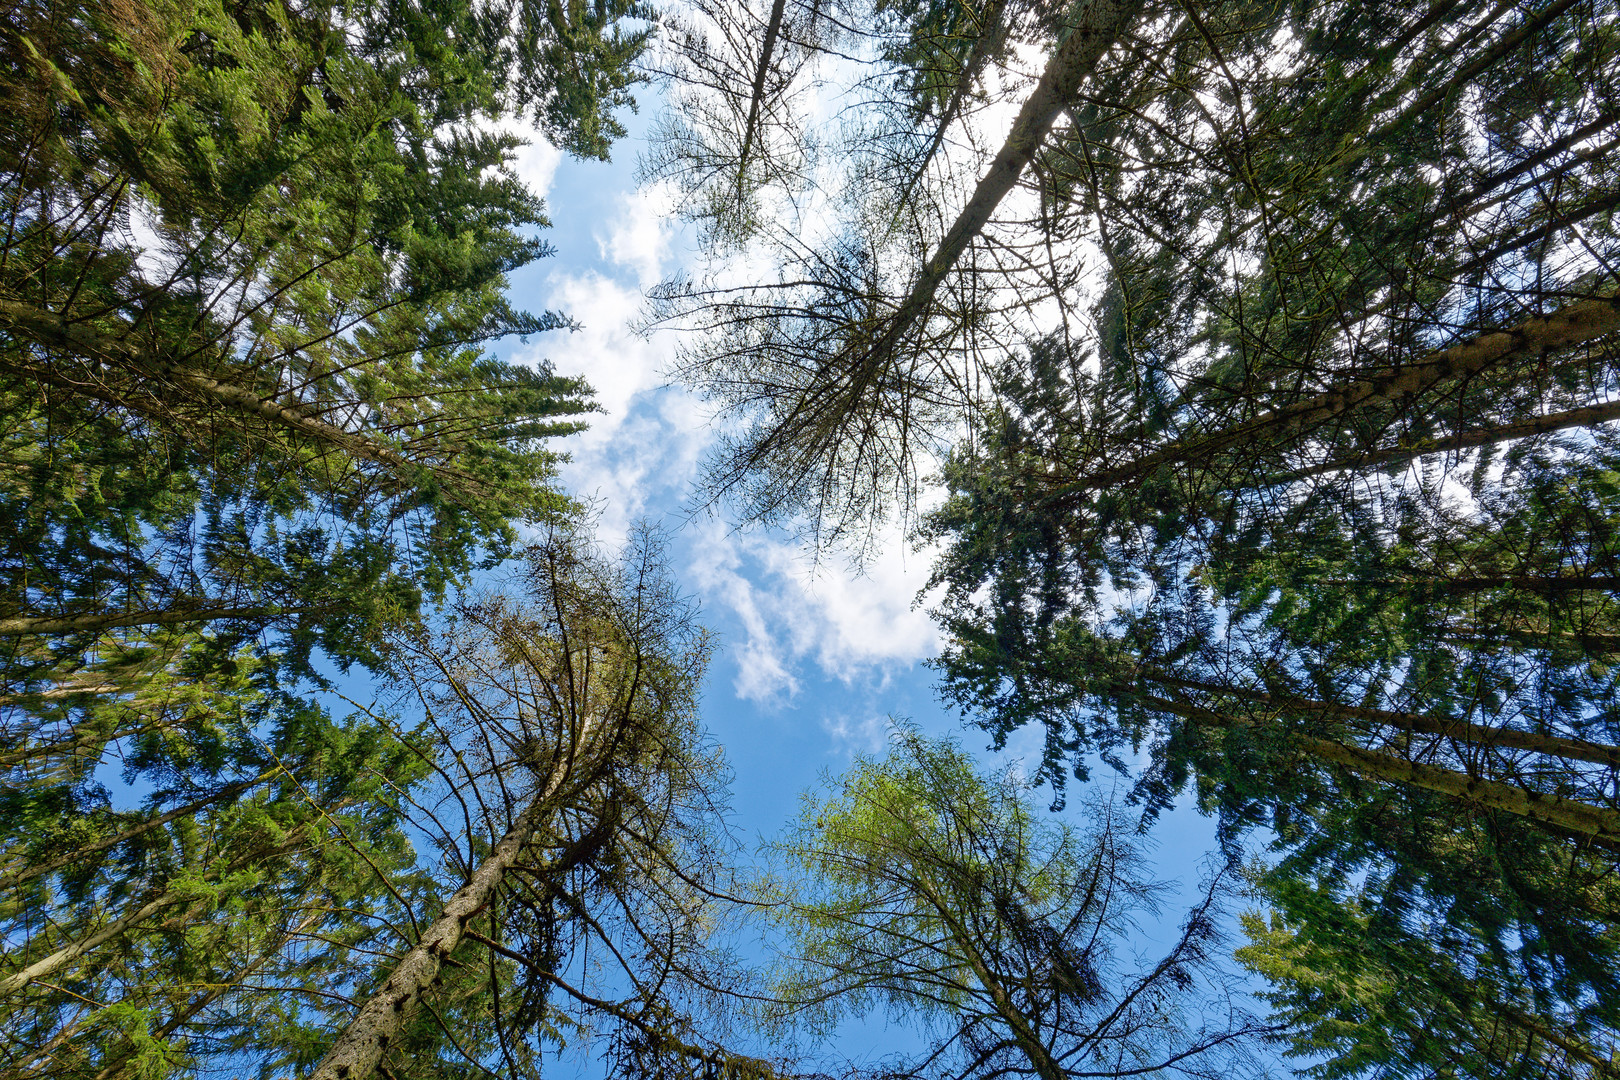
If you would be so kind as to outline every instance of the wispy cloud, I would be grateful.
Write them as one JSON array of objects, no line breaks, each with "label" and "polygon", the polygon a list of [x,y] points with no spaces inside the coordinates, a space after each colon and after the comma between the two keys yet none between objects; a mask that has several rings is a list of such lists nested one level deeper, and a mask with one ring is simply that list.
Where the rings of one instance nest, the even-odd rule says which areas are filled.
[{"label": "wispy cloud", "polygon": [[823,677],[845,683],[882,681],[896,668],[906,667],[936,652],[939,634],[927,614],[913,604],[927,577],[927,560],[908,551],[899,535],[883,546],[883,556],[859,570],[837,565],[811,565],[793,542],[778,537],[729,531],[715,522],[701,522],[689,577],[701,592],[727,608],[743,626],[736,691],[742,698],[767,703],[791,699],[799,687],[793,672],[803,664],[815,664]]}]

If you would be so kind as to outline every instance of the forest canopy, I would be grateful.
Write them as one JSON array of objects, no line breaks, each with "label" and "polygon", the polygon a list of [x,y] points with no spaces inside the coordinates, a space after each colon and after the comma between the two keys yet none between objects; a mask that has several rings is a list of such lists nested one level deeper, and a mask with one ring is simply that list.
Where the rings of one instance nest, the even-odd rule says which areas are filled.
[{"label": "forest canopy", "polygon": [[[220,1073],[334,1080],[537,1076],[571,1045],[617,1076],[710,1077],[1260,1076],[1280,1052],[1317,1077],[1610,1077],[1620,1070],[1620,616],[1620,238],[1620,12],[1610,0],[1396,3],[884,0],[251,3],[214,0],[22,0],[0,31],[0,1014],[0,1077],[141,1080]],[[998,748],[1027,728],[1042,747],[1027,773],[985,769],[957,743],[904,726],[805,801],[803,817],[751,858],[727,821],[728,766],[701,723],[700,690],[716,646],[650,527],[613,552],[556,477],[562,453],[596,408],[589,372],[509,359],[504,342],[577,326],[569,311],[525,311],[509,277],[548,255],[548,209],[518,174],[519,130],[579,158],[607,159],[638,96],[661,103],[639,169],[691,227],[693,260],[651,293],[645,326],[683,331],[670,372],[712,406],[716,433],[700,496],[740,525],[787,526],[816,550],[873,554],[879,526],[899,521],[930,554],[940,697]],[[1162,914],[1144,839],[1157,816],[1189,800],[1215,819],[1220,846],[1191,912]],[[879,1009],[917,1034],[916,1054],[843,1060],[838,1023]],[[1180,927],[1157,953],[1137,946],[1148,914]],[[1103,769],[1125,777],[1113,801],[1084,787]]]}]

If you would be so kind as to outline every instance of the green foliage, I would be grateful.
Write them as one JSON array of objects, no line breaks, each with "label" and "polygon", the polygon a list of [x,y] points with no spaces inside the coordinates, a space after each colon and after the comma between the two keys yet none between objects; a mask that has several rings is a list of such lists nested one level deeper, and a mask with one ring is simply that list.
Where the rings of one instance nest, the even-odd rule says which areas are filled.
[{"label": "green foliage", "polygon": [[190,1075],[223,1062],[308,1063],[325,1008],[369,974],[385,927],[418,918],[433,895],[408,814],[434,766],[432,736],[372,712],[337,721],[307,697],[337,667],[386,671],[396,637],[514,547],[519,527],[567,513],[548,440],[578,430],[591,393],[584,381],[491,356],[498,339],[571,326],[565,315],[518,311],[505,296],[506,274],[546,254],[544,206],[513,171],[520,139],[494,130],[520,112],[573,152],[605,157],[647,36],[630,6],[439,3],[264,5],[211,1],[39,0],[14,6],[0,35],[0,776],[0,925],[5,1074],[101,1077]]},{"label": "green foliage", "polygon": [[[1007,12],[1007,34],[1047,46],[1039,84],[972,71],[969,99],[1020,110],[1003,141],[950,114],[952,74],[971,70],[948,5],[886,5],[883,32],[848,49],[867,65],[837,115],[850,153],[832,224],[809,235],[792,199],[763,227],[747,281],[711,274],[661,292],[659,315],[697,328],[682,374],[740,421],[713,466],[711,489],[754,517],[801,522],[821,542],[905,507],[932,461],[941,461],[948,499],[922,522],[921,538],[938,544],[945,695],[998,740],[1029,723],[1046,729],[1042,778],[1146,758],[1136,793],[1153,811],[1192,787],[1234,848],[1251,828],[1269,827],[1280,864],[1262,884],[1288,928],[1310,936],[1332,912],[1291,901],[1316,890],[1390,930],[1381,963],[1432,977],[1426,1002],[1470,1031],[1463,1065],[1410,1049],[1429,1068],[1488,1075],[1562,1056],[1576,1072],[1596,1066],[1537,1031],[1571,1033],[1604,1059],[1620,1030],[1612,890],[1620,815],[1616,792],[1613,443],[1617,302],[1617,26],[1613,4],[1231,3]],[[1368,1027],[1323,1037],[1347,1072],[1402,1068],[1404,1049]],[[1522,1013],[1513,1036],[1482,1036],[1477,1005],[1497,985]],[[1086,33],[1108,47],[1078,76],[1059,62]],[[1296,1012],[1302,1039],[1327,1014]],[[917,173],[918,147],[945,155]]]},{"label": "green foliage", "polygon": [[1157,914],[1159,887],[1141,880],[1143,857],[1117,807],[1096,803],[1083,830],[1043,818],[1027,800],[1028,785],[1009,774],[985,778],[955,743],[930,741],[902,727],[885,760],[859,759],[827,798],[807,798],[799,824],[773,851],[796,866],[775,916],[793,944],[794,959],[777,984],[783,1018],[805,1012],[826,1030],[841,1017],[884,1005],[892,1019],[928,1030],[935,1040],[911,1065],[895,1067],[902,1075],[1128,1075],[1173,1064],[1190,1075],[1241,1075],[1250,1067],[1242,1046],[1258,1027],[1225,993],[1217,961],[1217,877],[1169,952],[1156,962],[1130,964],[1121,954],[1125,936],[1144,914]]}]

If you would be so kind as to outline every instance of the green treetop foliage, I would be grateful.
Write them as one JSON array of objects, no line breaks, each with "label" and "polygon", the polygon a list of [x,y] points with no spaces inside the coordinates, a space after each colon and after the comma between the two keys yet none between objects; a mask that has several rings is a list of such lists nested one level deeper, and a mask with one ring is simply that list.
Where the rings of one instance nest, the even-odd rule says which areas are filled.
[{"label": "green treetop foliage", "polygon": [[0,33],[0,756],[5,789],[0,868],[6,954],[0,973],[7,1076],[187,1076],[203,1061],[305,1061],[333,996],[350,992],[391,918],[409,924],[432,895],[399,814],[431,765],[430,742],[372,715],[336,722],[296,692],[328,662],[381,669],[422,608],[513,548],[519,526],[567,511],[553,484],[552,438],[577,430],[590,402],[585,381],[495,359],[485,350],[499,339],[570,326],[563,314],[521,312],[504,295],[506,274],[546,254],[544,207],[513,171],[520,119],[572,153],[605,157],[648,33],[627,4],[256,4],[88,2],[14,4]]},{"label": "green treetop foliage", "polygon": [[241,632],[276,624],[304,650],[316,638],[342,660],[364,658],[355,621],[396,618],[511,540],[510,523],[557,510],[546,439],[575,430],[589,391],[582,381],[492,359],[482,348],[499,338],[568,326],[564,315],[522,313],[503,296],[504,274],[549,252],[533,231],[546,224],[540,203],[511,171],[518,139],[492,130],[501,116],[538,114],[547,133],[576,152],[602,154],[645,32],[622,29],[628,10],[499,5],[263,7],[25,4],[6,31],[3,156],[6,226],[0,269],[6,461],[4,635],[63,635],[157,622],[226,620]]},{"label": "green treetop foliage", "polygon": [[798,826],[774,851],[794,866],[777,914],[795,954],[778,979],[779,1016],[810,1016],[822,1025],[883,1005],[896,1020],[929,1028],[933,1040],[908,1062],[887,1065],[885,1076],[1003,1076],[1121,1076],[1167,1070],[1191,1077],[1245,1075],[1254,1063],[1245,1055],[1260,1027],[1221,983],[1216,879],[1167,953],[1154,961],[1124,957],[1125,935],[1144,913],[1156,913],[1160,888],[1141,880],[1143,855],[1118,808],[1098,803],[1085,830],[1045,822],[1025,797],[1029,786],[1009,775],[982,777],[959,747],[900,729],[886,759],[858,761],[828,798],[807,798]]},{"label": "green treetop foliage", "polygon": [[[406,876],[415,860],[399,811],[427,770],[419,750],[363,717],[337,724],[320,708],[283,701],[269,716],[214,716],[211,743],[198,743],[208,725],[194,723],[184,743],[154,733],[133,739],[124,779],[163,777],[135,811],[52,806],[28,785],[7,786],[7,837],[0,891],[6,950],[0,966],[0,1009],[7,1033],[2,1069],[13,1077],[158,1077],[189,1074],[202,1062],[280,1055],[308,1029],[308,1016],[344,979],[349,949],[368,954],[375,946],[374,919],[389,912],[387,876]],[[91,800],[96,778],[82,777],[73,794]],[[226,688],[251,700],[251,690]]]}]

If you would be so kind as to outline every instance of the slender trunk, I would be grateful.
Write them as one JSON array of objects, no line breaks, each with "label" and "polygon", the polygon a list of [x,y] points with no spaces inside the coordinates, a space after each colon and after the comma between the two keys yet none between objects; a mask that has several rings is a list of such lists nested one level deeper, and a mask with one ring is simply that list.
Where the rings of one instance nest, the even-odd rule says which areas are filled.
[{"label": "slender trunk", "polygon": [[0,637],[34,635],[49,635],[96,631],[134,626],[167,625],[223,619],[259,618],[294,614],[298,611],[271,607],[250,606],[246,607],[176,607],[130,612],[107,612],[68,616],[22,616],[0,619]]},{"label": "slender trunk", "polygon": [[1590,427],[1620,419],[1620,400],[1551,414],[1519,422],[1463,431],[1451,436],[1426,438],[1409,444],[1381,448],[1292,471],[1269,482],[1283,483],[1336,472],[1357,470],[1407,461],[1417,457],[1490,445],[1576,427]]},{"label": "slender trunk", "polygon": [[1620,840],[1620,812],[1564,797],[1539,793],[1511,784],[1472,777],[1468,774],[1328,740],[1302,736],[1293,737],[1317,756],[1374,778],[1406,784],[1495,810],[1504,811],[1577,834],[1602,839],[1612,845]]},{"label": "slender trunk", "polygon": [[1001,22],[1006,0],[989,0],[980,17],[980,29],[960,72],[951,96],[942,112],[928,147],[896,202],[896,217],[906,204],[938,151],[950,126],[955,120],[972,87],[973,82],[989,58],[992,50],[1002,38]]},{"label": "slender trunk", "polygon": [[[0,998],[21,990],[30,983],[67,968],[95,949],[141,923],[157,912],[196,899],[197,892],[194,886],[182,889],[172,889],[158,895],[102,929],[54,952],[0,980]],[[222,869],[211,872],[203,880],[210,880],[233,871],[250,862],[261,861],[292,850],[305,842],[300,835],[276,847],[235,860]]]},{"label": "slender trunk", "polygon": [[[1314,756],[1371,778],[1430,791],[1493,810],[1514,814],[1555,829],[1591,838],[1609,849],[1620,845],[1620,811],[1560,796],[1544,794],[1502,782],[1472,777],[1468,774],[1330,740],[1289,732],[1290,741]],[[1221,728],[1258,726],[1254,719],[1227,715],[1149,695],[1139,695],[1146,704],[1206,726]]]},{"label": "slender trunk", "polygon": [[740,204],[743,195],[745,170],[755,137],[763,104],[765,83],[770,69],[770,63],[780,31],[785,9],[785,0],[774,0],[767,24],[759,62],[752,86],[749,110],[745,123],[737,167],[737,195]]},{"label": "slender trunk", "polygon": [[[0,753],[0,769],[8,769],[39,757],[76,757],[80,752],[115,740],[179,726],[187,719],[183,714],[128,728],[115,727],[110,730],[44,744],[29,746]],[[83,692],[115,692],[127,689],[127,687],[107,687]]]},{"label": "slender trunk", "polygon": [[1511,1006],[1493,1001],[1488,997],[1483,997],[1479,1002],[1486,1010],[1529,1033],[1539,1037],[1563,1050],[1573,1058],[1592,1068],[1594,1077],[1607,1078],[1614,1076],[1614,1063],[1601,1058],[1589,1045],[1565,1033],[1555,1030],[1535,1017]]},{"label": "slender trunk", "polygon": [[505,876],[533,840],[553,806],[553,798],[569,776],[577,756],[571,755],[554,767],[546,785],[533,796],[467,883],[449,899],[440,915],[398,963],[383,984],[362,1006],[306,1080],[366,1080],[373,1075],[390,1046],[395,1042],[427,993],[439,982],[441,967],[465,937],[469,921],[489,904]]},{"label": "slender trunk", "polygon": [[1370,405],[1393,404],[1445,383],[1473,376],[1498,364],[1588,342],[1620,329],[1620,297],[1600,296],[1577,301],[1549,315],[1533,317],[1510,329],[1489,332],[1378,376],[1358,380],[1342,387],[1275,410],[1217,433],[1177,441],[1120,465],[1093,470],[1062,487],[1072,492],[1110,488],[1144,477],[1162,466],[1200,461],[1241,444],[1276,445],[1315,425]]},{"label": "slender trunk", "polygon": [[1316,585],[1344,588],[1394,588],[1435,596],[1465,595],[1502,587],[1515,588],[1546,594],[1558,594],[1575,591],[1620,592],[1620,575],[1602,575],[1538,576],[1534,575],[1473,575],[1446,579],[1430,578],[1404,579],[1320,579]]},{"label": "slender trunk", "polygon": [[920,872],[914,879],[919,889],[947,927],[953,941],[962,952],[975,976],[989,997],[997,1014],[1008,1026],[1031,1067],[1042,1080],[1064,1080],[1067,1075],[1060,1064],[1052,1056],[983,957],[973,936],[957,917],[955,911]]},{"label": "slender trunk", "polygon": [[1023,104],[1004,143],[909,292],[857,366],[870,372],[880,369],[913,325],[923,318],[942,282],[986,225],[1003,199],[1012,191],[1023,172],[1041,149],[1057,118],[1112,45],[1137,16],[1145,0],[1092,0],[1082,6],[1076,22],[1045,68],[1037,86]]},{"label": "slender trunk", "polygon": [[36,979],[44,978],[66,967],[101,945],[115,938],[159,911],[195,898],[194,890],[172,890],[163,893],[116,920],[101,930],[54,952],[0,981],[0,998],[19,991]]},{"label": "slender trunk", "polygon": [[1533,648],[1550,648],[1560,646],[1573,646],[1586,656],[1608,656],[1620,652],[1620,634],[1599,632],[1534,630],[1521,628],[1481,627],[1458,626],[1440,631],[1446,640],[1472,645],[1499,645],[1506,641]]},{"label": "slender trunk", "polygon": [[1549,756],[1590,762],[1620,769],[1620,747],[1523,730],[1494,727],[1441,717],[1354,706],[1180,678],[1148,671],[1145,677],[1161,684],[1204,691],[1313,715],[1365,721],[1413,733],[1442,735],[1479,745],[1527,750]]},{"label": "slender trunk", "polygon": [[[165,891],[97,932],[59,949],[5,978],[0,980],[0,997],[19,991],[35,980],[46,977],[73,965],[87,954],[142,922],[157,912],[196,899],[196,889],[192,888]],[[251,861],[257,861],[289,851],[303,843],[301,838],[296,838],[268,851],[234,861],[222,871],[215,871],[206,876],[211,880],[223,872],[229,872]]]}]

